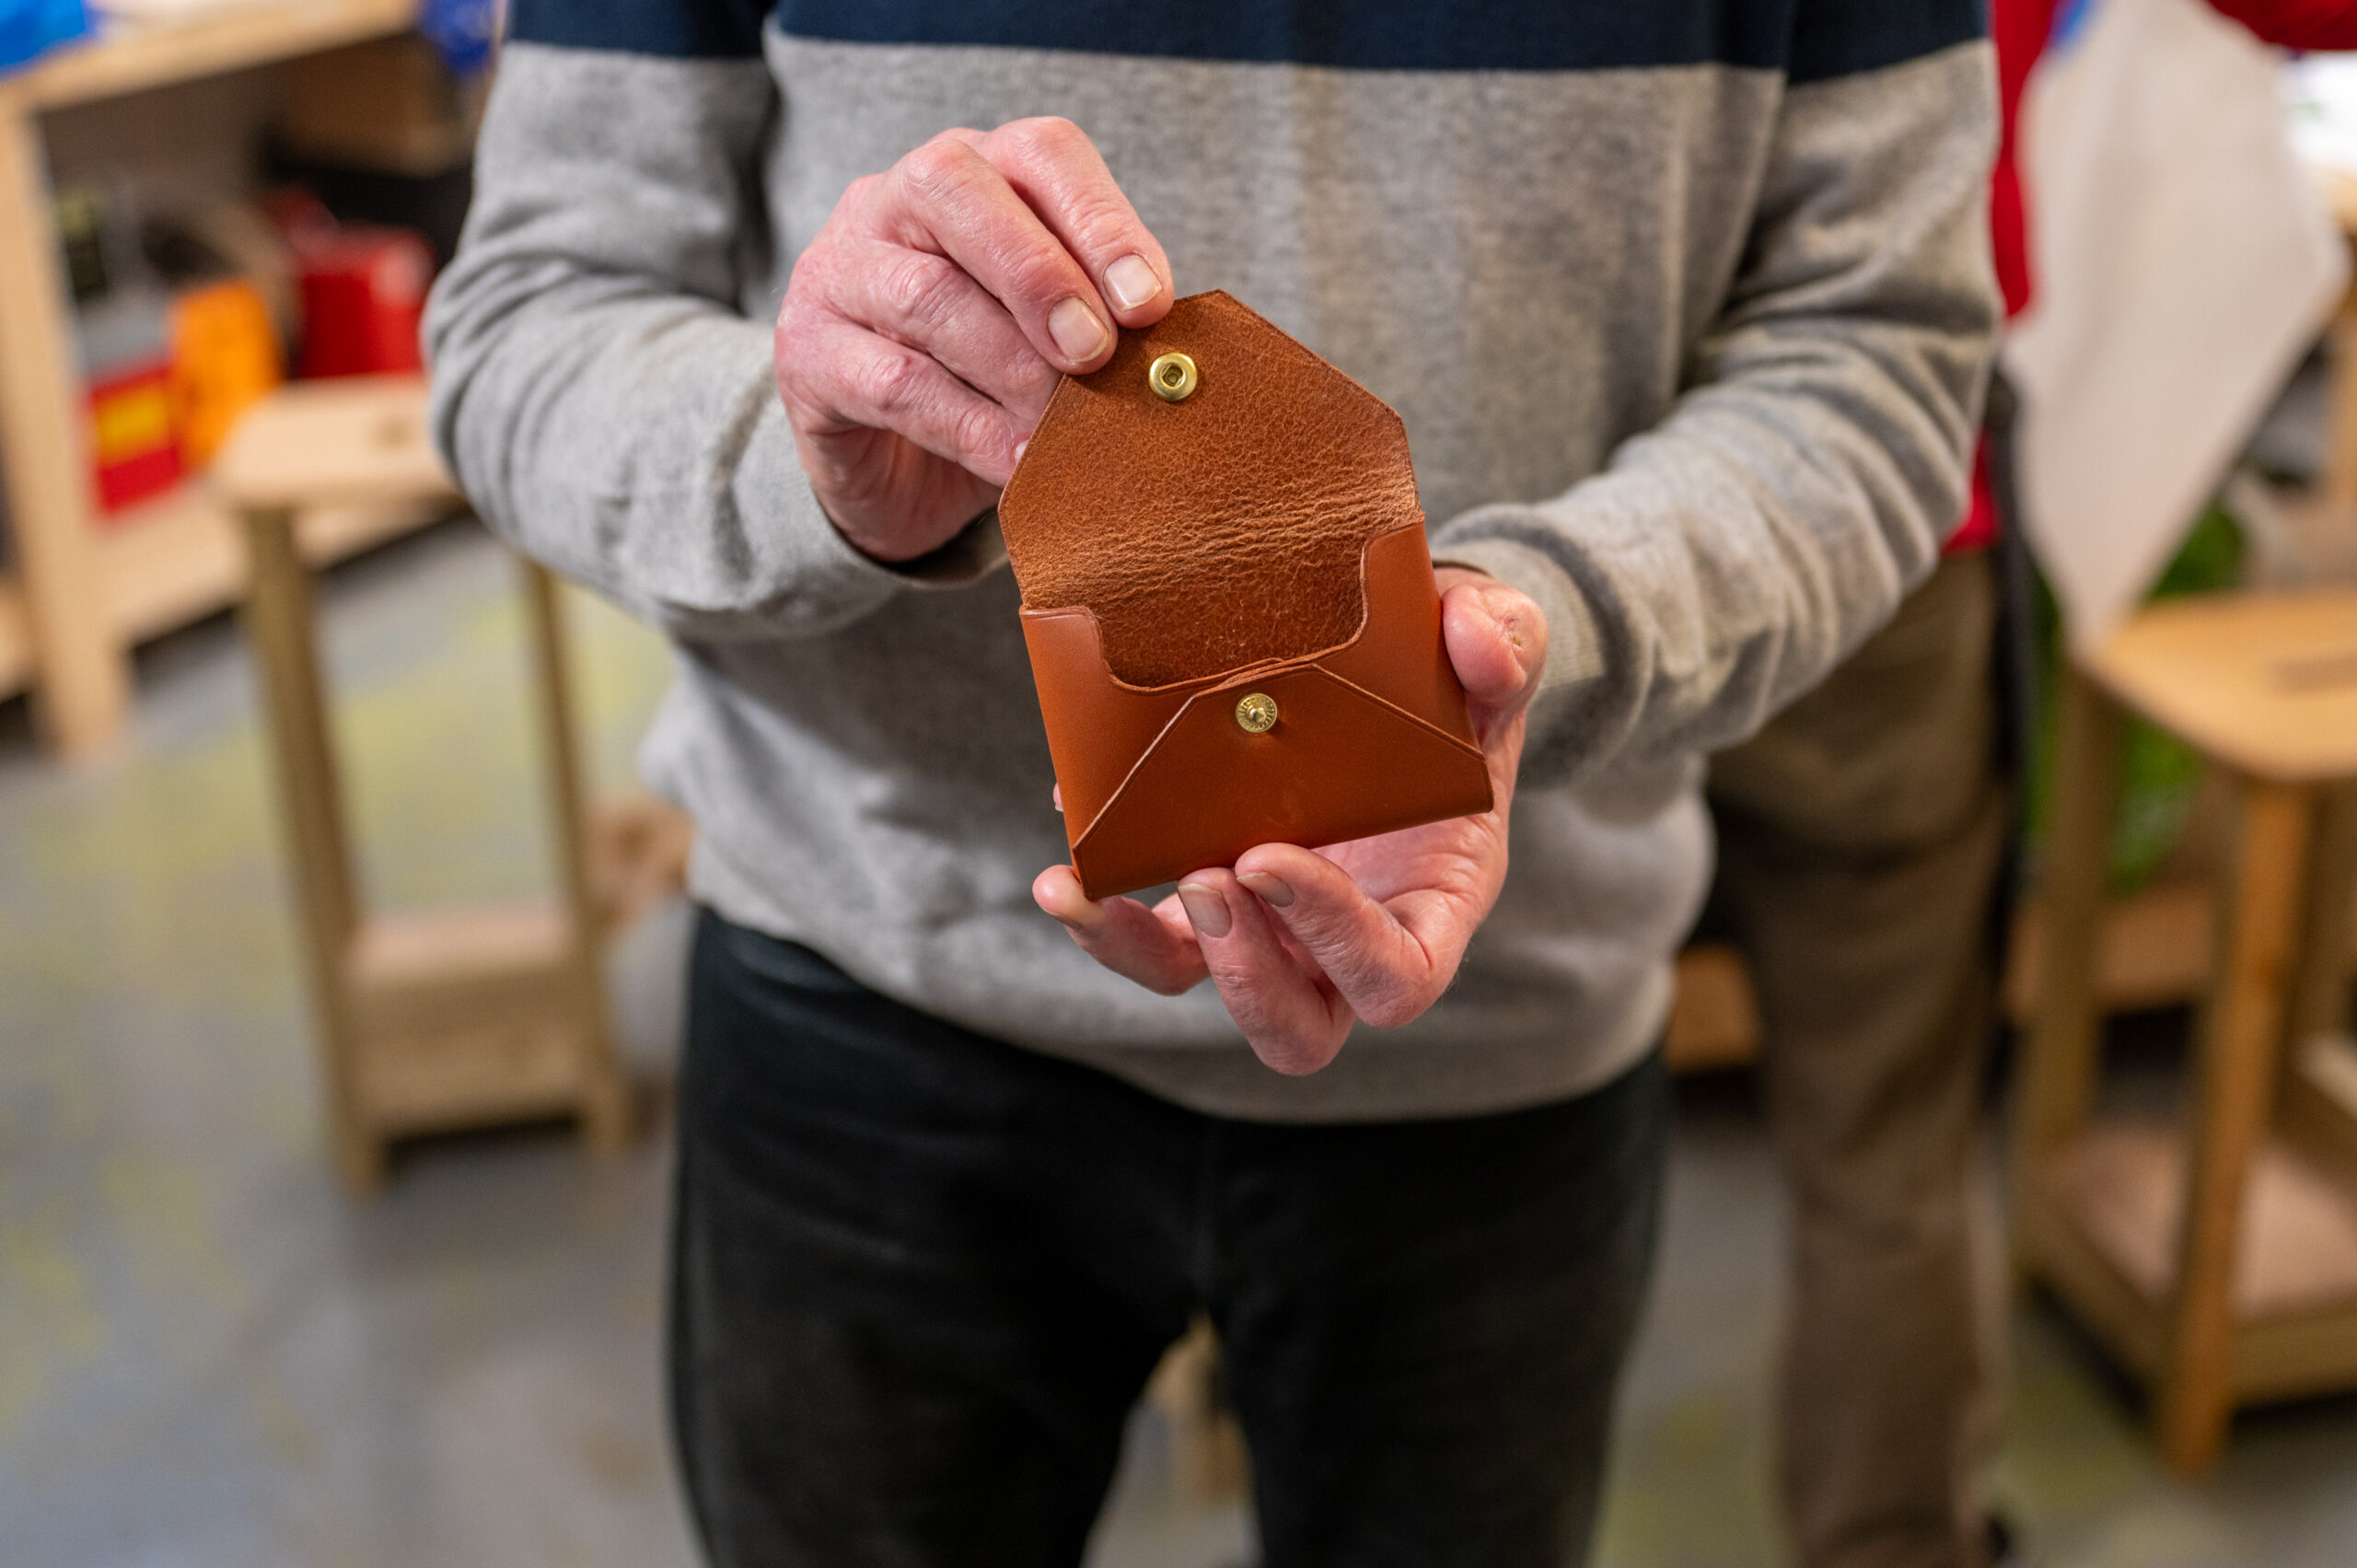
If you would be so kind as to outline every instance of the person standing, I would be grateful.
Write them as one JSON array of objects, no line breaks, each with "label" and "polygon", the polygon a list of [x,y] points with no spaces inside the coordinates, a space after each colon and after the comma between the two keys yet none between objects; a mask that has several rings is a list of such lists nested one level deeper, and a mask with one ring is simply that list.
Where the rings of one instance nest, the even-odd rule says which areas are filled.
[{"label": "person standing", "polygon": [[[1612,1391],[1649,1267],[1666,1132],[1658,1039],[1673,953],[1708,877],[1700,762],[1818,679],[1929,571],[1961,498],[1994,316],[1979,203],[1991,138],[1987,49],[1971,0],[1657,0],[1639,7],[1406,0],[1126,6],[1075,0],[518,0],[481,136],[474,208],[429,310],[436,439],[493,528],[666,629],[678,657],[644,765],[699,827],[670,1313],[675,1424],[687,1496],[714,1563],[1076,1563],[1145,1376],[1199,1307],[1218,1327],[1253,1462],[1264,1564],[1578,1563],[1592,1530]],[[1069,867],[993,503],[1059,377],[1104,365],[1119,331],[1157,321],[1181,289],[1226,288],[1391,402],[1406,422],[1444,594],[1446,649],[1469,691],[1498,802],[1490,813],[1318,853],[1274,844],[1189,875],[1160,901],[1086,900]]]},{"label": "person standing", "polygon": [[[1709,920],[1747,953],[1761,1013],[1764,1102],[1792,1202],[1792,1303],[1778,1392],[1778,1477],[1787,1526],[1803,1568],[1972,1568],[2005,1558],[2010,1538],[1991,1517],[1980,1483],[1999,1435],[2002,1326],[1992,1321],[1974,1180],[1981,1079],[1995,994],[1999,901],[2014,791],[2009,725],[1997,699],[2000,506],[1984,450],[1970,501],[1933,574],[1854,655],[1747,742],[1713,757],[1708,790],[1721,852]],[[2014,134],[2021,96],[2058,18],[2059,0],[1994,0],[1991,13],[2003,129],[1989,193],[1993,261],[2009,319],[2027,307],[2034,290],[2026,232],[2036,216],[2016,173]],[[2345,0],[2210,0],[2265,41],[2299,48],[2357,48],[2357,6]]]}]

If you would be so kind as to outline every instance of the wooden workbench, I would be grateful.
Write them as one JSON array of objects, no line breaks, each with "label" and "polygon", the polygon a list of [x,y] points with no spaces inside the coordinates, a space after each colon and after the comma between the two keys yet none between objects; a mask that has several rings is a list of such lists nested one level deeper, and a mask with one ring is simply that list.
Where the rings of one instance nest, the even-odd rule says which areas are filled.
[{"label": "wooden workbench", "polygon": [[[245,565],[232,519],[202,478],[96,527],[87,450],[83,389],[72,343],[71,313],[53,228],[41,116],[47,112],[404,31],[414,22],[417,0],[250,0],[183,20],[114,29],[97,41],[65,47],[0,82],[0,470],[5,472],[12,556],[0,570],[0,697],[32,688],[44,734],[65,753],[87,752],[116,733],[127,714],[130,650],[137,642],[230,605],[241,593]],[[300,520],[301,551],[314,563],[339,558],[429,518],[415,507],[317,512]]]}]

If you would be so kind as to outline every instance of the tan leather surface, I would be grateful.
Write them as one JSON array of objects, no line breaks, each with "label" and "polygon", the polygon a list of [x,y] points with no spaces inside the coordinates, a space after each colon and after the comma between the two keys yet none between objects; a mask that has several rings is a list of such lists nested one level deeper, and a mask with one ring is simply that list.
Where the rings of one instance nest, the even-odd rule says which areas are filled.
[{"label": "tan leather surface", "polygon": [[[1198,681],[1144,691],[1111,680],[1098,648],[1096,622],[1086,607],[1048,611],[1024,610],[1022,620],[1068,823],[1085,829],[1100,812],[1180,710],[1205,686],[1229,678],[1225,671]],[[1441,646],[1438,601],[1422,528],[1410,527],[1381,537],[1365,547],[1364,575],[1368,624],[1379,630],[1315,661],[1349,682],[1380,694],[1390,705],[1446,735],[1470,739],[1464,699]],[[1246,667],[1248,670],[1289,668],[1275,662]],[[1213,863],[1196,860],[1181,871]]]},{"label": "tan leather surface", "polygon": [[[1490,808],[1489,777],[1441,641],[1439,606],[1402,427],[1379,401],[1223,293],[1182,299],[1155,330],[1128,336],[1107,370],[1061,387],[1001,503],[1000,517],[1024,599],[1023,620],[1078,874],[1091,898],[1128,891],[1234,859],[1256,844],[1283,841],[1313,847]],[[1170,348],[1194,357],[1202,382],[1184,403],[1164,403],[1146,385],[1145,366]],[[1237,699],[1255,691],[1277,701],[1277,726],[1254,736],[1235,722]],[[1209,418],[1173,421],[1213,391],[1224,396]]]},{"label": "tan leather surface", "polygon": [[[1072,847],[1085,889],[1095,898],[1161,883],[1202,867],[1231,865],[1249,848],[1265,843],[1328,844],[1489,808],[1487,776],[1479,752],[1313,663],[1205,690],[1190,699],[1120,789]],[[1247,691],[1273,697],[1283,716],[1275,729],[1257,737],[1238,728],[1232,710]]]},{"label": "tan leather surface", "polygon": [[[1107,367],[1062,383],[999,504],[1007,549],[1029,609],[1088,605],[1099,619],[1108,665],[1123,682],[1151,688],[1261,660],[1306,656],[1353,637],[1362,620],[1358,575],[1365,541],[1422,517],[1403,425],[1387,405],[1222,291],[1182,298],[1155,328],[1126,333]],[[1182,402],[1166,403],[1147,387],[1146,366],[1167,349],[1187,353],[1199,367],[1199,388]]]}]

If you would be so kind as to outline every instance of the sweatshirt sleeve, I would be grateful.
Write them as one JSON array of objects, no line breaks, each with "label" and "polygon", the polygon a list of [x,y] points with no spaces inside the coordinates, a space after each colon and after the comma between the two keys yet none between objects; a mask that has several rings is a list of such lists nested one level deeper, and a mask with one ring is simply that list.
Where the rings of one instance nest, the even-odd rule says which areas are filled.
[{"label": "sweatshirt sleeve", "polygon": [[1681,393],[1662,423],[1620,447],[1604,470],[1549,501],[1478,507],[1434,529],[1434,557],[1477,566],[1532,595],[1547,615],[1550,642],[1522,764],[1529,783],[1558,784],[1602,767],[1726,748],[1820,679],[1927,575],[1961,512],[1998,309],[1985,225],[1994,119],[1988,47],[1976,41],[1788,87],[1768,155],[1749,238],[1725,301],[1689,353]]},{"label": "sweatshirt sleeve", "polygon": [[813,635],[857,620],[909,587],[970,576],[959,558],[976,530],[920,563],[890,568],[855,551],[830,523],[804,475],[773,381],[770,323],[741,313],[748,280],[768,275],[760,161],[782,109],[759,49],[759,15],[727,0],[521,0],[479,139],[473,201],[458,255],[436,284],[427,314],[435,436],[485,522],[519,548],[679,636],[698,640]]}]

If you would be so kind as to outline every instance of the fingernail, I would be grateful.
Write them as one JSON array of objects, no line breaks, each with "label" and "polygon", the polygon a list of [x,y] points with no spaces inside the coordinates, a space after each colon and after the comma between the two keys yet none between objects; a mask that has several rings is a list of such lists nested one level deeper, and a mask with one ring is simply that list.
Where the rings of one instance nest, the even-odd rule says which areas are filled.
[{"label": "fingernail", "polygon": [[1199,883],[1181,883],[1177,889],[1191,923],[1200,935],[1214,938],[1225,936],[1231,928],[1231,915],[1224,899],[1215,889]]},{"label": "fingernail", "polygon": [[1092,358],[1106,345],[1108,331],[1093,310],[1076,296],[1063,300],[1054,307],[1049,318],[1050,332],[1061,351],[1072,361],[1084,362]]},{"label": "fingernail", "polygon": [[1143,256],[1132,254],[1119,260],[1107,268],[1105,282],[1116,307],[1124,311],[1137,308],[1153,299],[1161,290],[1161,279]]},{"label": "fingernail", "polygon": [[1277,908],[1290,907],[1295,901],[1295,893],[1286,882],[1272,874],[1258,871],[1239,875],[1238,881],[1266,902]]},{"label": "fingernail", "polygon": [[1068,913],[1052,910],[1047,912],[1070,931],[1085,933],[1096,930],[1105,923],[1105,916],[1101,909],[1094,904],[1084,904],[1079,911]]}]

